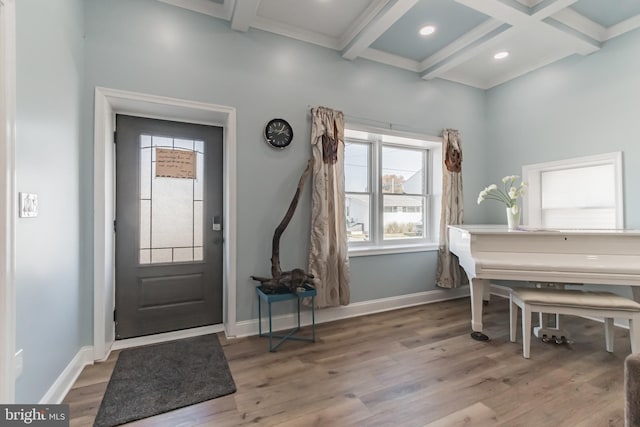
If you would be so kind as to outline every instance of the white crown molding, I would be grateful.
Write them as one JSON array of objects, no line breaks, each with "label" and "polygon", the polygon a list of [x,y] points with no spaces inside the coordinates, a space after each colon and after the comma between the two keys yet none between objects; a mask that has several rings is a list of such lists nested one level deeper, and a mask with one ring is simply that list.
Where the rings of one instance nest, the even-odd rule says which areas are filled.
[{"label": "white crown molding", "polygon": [[343,52],[342,56],[346,59],[352,60],[359,56],[364,51],[399,19],[407,13],[419,0],[396,0],[394,3],[379,13],[376,19],[371,22],[357,35]]},{"label": "white crown molding", "polygon": [[390,0],[374,0],[344,33],[341,37],[339,43],[339,50],[342,50],[351,43],[358,34],[375,19],[378,14],[386,7]]},{"label": "white crown molding", "polygon": [[526,74],[534,70],[545,66],[571,55],[571,52],[549,56],[548,57],[540,58],[532,65],[523,69],[515,69],[511,72],[500,75],[487,81],[482,85],[481,89],[489,89],[496,86]]},{"label": "white crown molding", "polygon": [[209,0],[156,0],[158,1],[178,7],[214,17],[227,20],[230,20],[232,14],[234,1],[225,1],[224,5],[213,2]]},{"label": "white crown molding", "polygon": [[499,28],[505,24],[497,19],[490,18],[481,24],[472,29],[432,55],[422,61],[419,66],[418,71],[423,72],[440,62],[445,60],[460,51],[468,47]]},{"label": "white crown molding", "polygon": [[244,0],[242,1],[237,1],[236,0],[231,19],[231,28],[237,31],[244,32],[248,31],[248,30],[256,16],[260,1],[261,0]]},{"label": "white crown molding", "polygon": [[[483,90],[489,89],[491,87],[485,82],[481,82],[476,79],[465,78],[458,76],[450,76],[445,74],[436,78],[460,84]],[[428,79],[429,81],[436,77]]]},{"label": "white crown molding", "polygon": [[93,363],[93,355],[94,349],[90,346],[83,346],[54,382],[42,398],[40,399],[39,404],[60,404],[63,400],[81,373],[85,366],[92,365]]},{"label": "white crown molding", "polygon": [[393,66],[397,68],[403,69],[414,72],[418,72],[420,64],[414,60],[397,55],[392,54],[387,52],[372,48],[367,48],[359,57],[380,63]]},{"label": "white crown molding", "polygon": [[339,42],[336,38],[283,23],[272,20],[258,15],[251,26],[254,28],[284,36],[324,47],[335,50],[339,50]]}]

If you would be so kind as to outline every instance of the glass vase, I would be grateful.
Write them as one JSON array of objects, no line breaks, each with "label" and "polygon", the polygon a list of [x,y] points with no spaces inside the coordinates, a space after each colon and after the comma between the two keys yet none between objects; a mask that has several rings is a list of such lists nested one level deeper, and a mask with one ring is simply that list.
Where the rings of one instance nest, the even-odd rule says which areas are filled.
[{"label": "glass vase", "polygon": [[514,229],[518,227],[520,223],[520,211],[516,205],[515,209],[508,207],[506,208],[506,212],[508,229]]}]

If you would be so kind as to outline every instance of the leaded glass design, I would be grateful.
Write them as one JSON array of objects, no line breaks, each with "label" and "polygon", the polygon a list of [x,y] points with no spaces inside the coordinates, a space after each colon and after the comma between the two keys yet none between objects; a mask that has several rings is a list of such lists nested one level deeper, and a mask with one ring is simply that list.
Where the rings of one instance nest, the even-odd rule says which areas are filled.
[{"label": "leaded glass design", "polygon": [[[204,142],[200,140],[193,140],[150,135],[140,135],[140,186],[139,191],[140,221],[139,264],[150,264],[190,262],[203,261],[204,229]],[[156,177],[156,152],[158,148],[165,149],[190,151],[196,153],[196,179],[186,178]]]}]

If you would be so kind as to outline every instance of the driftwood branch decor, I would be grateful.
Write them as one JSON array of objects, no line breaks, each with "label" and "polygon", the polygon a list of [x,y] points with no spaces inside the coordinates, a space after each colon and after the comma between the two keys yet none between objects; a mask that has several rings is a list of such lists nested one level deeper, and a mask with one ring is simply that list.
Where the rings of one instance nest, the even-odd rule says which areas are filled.
[{"label": "driftwood branch decor", "polygon": [[304,291],[305,287],[312,287],[312,280],[314,276],[299,268],[283,272],[281,272],[279,250],[281,236],[292,218],[297,206],[302,191],[313,166],[313,159],[309,159],[306,168],[301,176],[294,196],[284,217],[274,232],[272,243],[271,270],[272,278],[256,276],[251,276],[252,279],[261,283],[262,289],[265,293],[277,293],[288,292],[297,293],[299,289]]}]

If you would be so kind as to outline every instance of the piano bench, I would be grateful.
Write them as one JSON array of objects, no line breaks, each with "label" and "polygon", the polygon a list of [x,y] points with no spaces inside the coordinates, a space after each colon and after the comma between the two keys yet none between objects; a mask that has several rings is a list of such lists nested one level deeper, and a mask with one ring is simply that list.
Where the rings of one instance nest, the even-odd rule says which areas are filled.
[{"label": "piano bench", "polygon": [[510,342],[516,342],[516,333],[518,306],[522,311],[523,355],[527,360],[530,356],[531,328],[531,312],[564,314],[568,315],[604,317],[605,323],[605,337],[606,351],[613,352],[613,318],[624,318],[629,320],[631,348],[633,353],[640,352],[640,304],[630,299],[607,292],[602,292],[544,288],[512,288],[510,295]]}]

